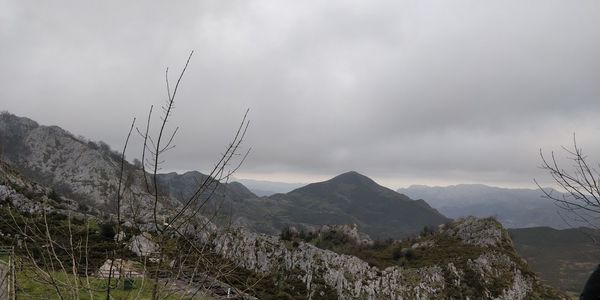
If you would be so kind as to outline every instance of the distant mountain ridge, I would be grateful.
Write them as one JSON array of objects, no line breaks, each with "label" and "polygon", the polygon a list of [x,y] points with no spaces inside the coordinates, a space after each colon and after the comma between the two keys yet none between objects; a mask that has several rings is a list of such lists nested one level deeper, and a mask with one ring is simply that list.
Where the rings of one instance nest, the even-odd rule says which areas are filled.
[{"label": "distant mountain ridge", "polygon": [[[570,227],[559,214],[564,212],[551,201],[542,197],[543,193],[538,189],[515,189],[495,187],[479,184],[461,184],[443,187],[432,187],[421,185],[414,185],[407,188],[398,189],[398,192],[403,193],[413,198],[424,200],[445,215],[451,218],[457,218],[471,215],[478,217],[496,217],[506,228],[515,228],[545,226],[561,229]],[[573,223],[577,226],[581,224]]]},{"label": "distant mountain ridge", "polygon": [[260,180],[250,179],[233,179],[236,181],[241,183],[245,186],[251,191],[258,196],[270,196],[274,194],[281,193],[287,193],[295,189],[306,185],[306,183],[295,183],[281,182]]}]

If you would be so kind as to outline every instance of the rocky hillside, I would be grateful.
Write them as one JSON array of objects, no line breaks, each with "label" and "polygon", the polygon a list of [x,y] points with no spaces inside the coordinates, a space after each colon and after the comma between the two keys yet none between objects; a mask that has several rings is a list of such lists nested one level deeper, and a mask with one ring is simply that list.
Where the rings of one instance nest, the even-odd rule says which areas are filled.
[{"label": "rocky hillside", "polygon": [[286,241],[274,236],[252,233],[241,230],[222,235],[214,241],[215,249],[224,257],[235,261],[246,269],[265,274],[278,280],[301,281],[306,292],[305,298],[312,299],[563,299],[563,294],[541,283],[533,272],[529,270],[526,264],[514,251],[510,237],[498,222],[492,219],[467,218],[442,226],[439,231],[411,240],[412,246],[408,248],[413,253],[408,263],[391,265],[385,268],[375,267],[355,256],[341,254],[319,248],[309,243]]},{"label": "rocky hillside", "polygon": [[78,210],[79,206],[75,201],[59,195],[53,190],[31,181],[27,178],[23,176],[16,170],[6,163],[0,160],[0,204],[8,204],[13,207],[22,212],[32,214],[40,212],[43,207],[51,207],[56,211]]},{"label": "rocky hillside", "polygon": [[403,195],[379,185],[369,178],[356,172],[347,172],[327,181],[310,184],[292,191],[286,194],[278,194],[246,201],[238,210],[244,225],[263,232],[276,232],[286,225],[293,225],[299,227],[313,228],[327,224],[356,224],[366,233],[375,238],[401,238],[419,232],[426,226],[435,226],[450,221],[422,200],[415,201]]},{"label": "rocky hillside", "polygon": [[16,116],[3,112],[0,116],[0,138],[2,150],[2,159],[8,162],[23,174],[45,185],[53,188],[62,194],[70,196],[90,205],[99,206],[109,206],[111,201],[114,201],[118,183],[118,176],[119,154],[111,151],[106,145],[80,140],[70,133],[56,126],[42,126],[30,119]]},{"label": "rocky hillside", "polygon": [[[101,142],[92,142],[78,137],[56,126],[43,126],[30,119],[6,113],[0,113],[0,159],[7,161],[17,170],[33,180],[51,188],[60,194],[76,200],[83,207],[96,208],[103,212],[114,213],[120,168],[120,154]],[[139,215],[143,217],[149,213],[143,209],[150,206],[139,204],[153,201],[151,196],[147,193],[143,178],[143,171],[126,162],[123,177],[124,188],[123,213]],[[197,172],[191,172],[181,175],[173,174],[160,174],[158,179],[161,192],[164,196],[159,204],[165,209],[178,205],[177,200],[186,195],[191,194],[198,181],[207,177]],[[222,197],[228,201],[255,196],[244,187],[235,183],[223,185],[217,183],[215,198]]]}]

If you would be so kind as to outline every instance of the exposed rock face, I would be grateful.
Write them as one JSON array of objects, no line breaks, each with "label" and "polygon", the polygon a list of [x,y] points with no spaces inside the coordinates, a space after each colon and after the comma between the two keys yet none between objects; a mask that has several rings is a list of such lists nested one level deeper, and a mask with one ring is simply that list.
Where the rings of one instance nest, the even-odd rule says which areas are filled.
[{"label": "exposed rock face", "polygon": [[368,235],[359,232],[358,227],[356,224],[349,225],[345,224],[341,224],[339,225],[323,225],[317,230],[317,234],[320,235],[326,234],[332,232],[339,233],[347,237],[352,243],[359,244],[372,244],[373,242]]},{"label": "exposed rock face", "polygon": [[512,249],[504,229],[496,221],[468,218],[451,224],[438,234],[450,238],[460,238],[465,245],[481,247],[482,251],[476,258],[412,268],[393,266],[382,270],[372,266],[356,257],[337,254],[331,251],[321,249],[309,244],[301,243],[295,247],[285,243],[277,237],[247,232],[240,230],[218,237],[214,242],[217,251],[223,256],[250,270],[263,273],[278,273],[296,277],[304,282],[308,291],[307,298],[320,299],[325,288],[333,288],[338,299],[444,299],[448,298],[493,299],[522,299],[542,294],[546,297],[561,298],[559,293],[548,293],[518,257],[508,250]]},{"label": "exposed rock face", "polygon": [[498,222],[492,219],[480,219],[473,217],[469,217],[460,219],[451,226],[447,228],[442,227],[446,232],[447,234],[455,236],[461,239],[464,243],[479,246],[498,246],[502,244],[508,244],[512,247],[512,241],[506,231],[498,223]]},{"label": "exposed rock face", "polygon": [[43,208],[50,210],[71,209],[76,206],[74,201],[57,195],[53,194],[52,190],[30,181],[21,175],[9,165],[0,160],[0,203],[6,203],[22,212],[31,213],[36,213],[41,212]]},{"label": "exposed rock face", "polygon": [[139,256],[147,256],[152,254],[158,251],[158,247],[156,243],[154,243],[150,238],[152,237],[148,233],[144,233],[132,237],[128,248]]},{"label": "exposed rock face", "polygon": [[[89,196],[92,201],[106,202],[113,197],[113,193],[116,189],[116,183],[110,179],[117,178],[117,169],[114,161],[108,158],[100,151],[90,149],[87,143],[77,139],[66,131],[54,126],[41,126],[29,119],[3,114],[0,118],[0,131],[6,140],[10,140],[11,144],[7,143],[4,158],[10,162],[25,174],[49,186],[61,186],[76,193]],[[101,180],[98,175],[102,175],[107,180]]]}]

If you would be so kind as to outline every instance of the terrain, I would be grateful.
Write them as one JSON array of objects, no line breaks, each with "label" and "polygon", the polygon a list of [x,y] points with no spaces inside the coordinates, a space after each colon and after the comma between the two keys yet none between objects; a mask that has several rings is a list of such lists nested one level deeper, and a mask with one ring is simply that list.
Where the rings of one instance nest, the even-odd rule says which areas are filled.
[{"label": "terrain", "polygon": [[[206,297],[218,297],[223,288],[237,286],[244,292],[235,290],[237,294],[255,295],[262,299],[384,299],[420,298],[425,299],[449,298],[542,299],[561,299],[565,295],[542,283],[515,252],[508,234],[499,223],[492,219],[469,218],[447,223],[438,229],[432,229],[403,242],[392,242],[382,249],[371,248],[380,259],[374,261],[360,253],[346,254],[339,248],[327,250],[324,245],[250,232],[242,228],[223,231],[210,227],[190,233],[209,250],[204,257],[217,263],[224,260],[233,263],[229,272],[205,287]],[[1,233],[3,244],[17,243],[17,233],[10,221],[23,219],[51,222],[52,234],[57,244],[63,239],[81,238],[73,235],[63,236],[65,226],[72,232],[83,232],[92,243],[86,257],[92,269],[100,266],[105,256],[103,252],[110,249],[114,233],[108,234],[101,228],[108,228],[97,219],[90,225],[80,221],[72,222],[72,217],[76,210],[70,200],[54,195],[52,190],[29,180],[5,163],[0,163],[0,196],[2,219]],[[29,281],[27,273],[33,270],[26,261],[17,275],[21,294],[34,295],[53,293],[52,289]],[[135,246],[136,240],[145,239],[145,248],[152,247],[152,231],[136,233],[136,229],[125,226],[125,242]],[[143,256],[149,255],[130,246],[131,251],[120,257],[131,261],[144,260]],[[42,210],[49,212],[50,218],[37,219]],[[351,247],[359,246],[349,239],[344,242]],[[255,281],[249,289],[246,285],[253,277]],[[27,252],[17,251],[17,256],[27,256]],[[101,277],[92,277],[92,282],[102,281]],[[138,269],[141,275],[144,269]],[[94,234],[90,236],[90,228]]]}]

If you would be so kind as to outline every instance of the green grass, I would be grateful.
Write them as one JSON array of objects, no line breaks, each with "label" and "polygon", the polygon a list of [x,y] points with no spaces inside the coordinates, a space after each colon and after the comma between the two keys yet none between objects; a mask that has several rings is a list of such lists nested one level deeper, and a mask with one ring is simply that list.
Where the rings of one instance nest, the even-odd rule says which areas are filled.
[{"label": "green grass", "polygon": [[[106,299],[106,294],[108,279],[91,277],[87,279],[84,277],[75,277],[70,274],[65,274],[61,272],[52,273],[53,280],[58,281],[59,290],[64,299],[81,299],[85,300],[100,299]],[[18,271],[16,280],[17,290],[17,298],[24,299],[60,299],[58,292],[54,286],[48,282],[48,278],[29,270]],[[111,289],[111,299],[119,300],[130,299],[151,299],[153,285],[153,281],[149,279],[135,278],[133,283],[134,288],[129,290],[124,290],[123,280]],[[215,299],[205,295],[196,296],[192,298],[180,292],[168,292],[164,288],[160,290],[161,295],[160,299],[166,299],[170,300],[186,298],[183,299],[206,300]],[[80,288],[75,288],[76,283]]]}]

